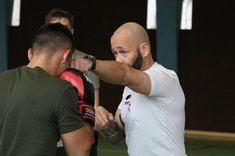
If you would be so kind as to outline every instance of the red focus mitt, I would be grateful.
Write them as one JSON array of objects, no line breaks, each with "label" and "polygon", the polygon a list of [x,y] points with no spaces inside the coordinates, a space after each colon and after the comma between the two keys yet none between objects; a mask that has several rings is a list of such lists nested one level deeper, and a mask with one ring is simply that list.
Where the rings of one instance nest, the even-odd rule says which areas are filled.
[{"label": "red focus mitt", "polygon": [[93,126],[94,126],[95,120],[94,98],[94,89],[93,85],[89,79],[80,71],[76,69],[72,68],[70,68],[61,73],[60,78],[65,80],[69,82],[76,88],[78,96],[79,101],[78,102],[78,109],[82,116],[84,121],[89,123]]}]

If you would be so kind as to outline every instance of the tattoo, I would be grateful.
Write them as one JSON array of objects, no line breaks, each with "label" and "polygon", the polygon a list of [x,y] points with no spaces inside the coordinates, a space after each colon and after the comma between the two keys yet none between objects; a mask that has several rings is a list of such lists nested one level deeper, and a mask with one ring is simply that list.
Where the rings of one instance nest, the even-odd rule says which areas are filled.
[{"label": "tattoo", "polygon": [[123,130],[118,126],[116,122],[112,121],[114,122],[110,122],[106,129],[101,130],[101,134],[104,135],[105,138],[111,143],[115,145],[121,142],[125,137],[125,135],[124,130]]}]

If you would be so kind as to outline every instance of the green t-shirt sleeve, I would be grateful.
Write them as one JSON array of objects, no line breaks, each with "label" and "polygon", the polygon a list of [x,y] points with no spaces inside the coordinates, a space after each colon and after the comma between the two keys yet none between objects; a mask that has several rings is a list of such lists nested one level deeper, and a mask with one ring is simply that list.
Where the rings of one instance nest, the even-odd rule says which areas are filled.
[{"label": "green t-shirt sleeve", "polygon": [[71,132],[80,128],[83,127],[84,123],[81,115],[78,111],[78,97],[74,87],[73,86],[69,84],[62,93],[57,104],[56,108],[56,112],[58,124],[58,126],[60,134]]}]

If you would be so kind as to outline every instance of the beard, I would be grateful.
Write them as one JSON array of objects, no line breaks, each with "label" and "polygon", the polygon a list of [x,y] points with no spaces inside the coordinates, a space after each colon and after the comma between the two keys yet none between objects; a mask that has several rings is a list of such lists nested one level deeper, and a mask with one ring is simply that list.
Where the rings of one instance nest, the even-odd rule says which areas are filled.
[{"label": "beard", "polygon": [[142,65],[142,61],[143,61],[142,57],[140,53],[140,49],[138,47],[137,52],[137,56],[135,60],[131,66],[136,69],[140,70],[140,69]]}]

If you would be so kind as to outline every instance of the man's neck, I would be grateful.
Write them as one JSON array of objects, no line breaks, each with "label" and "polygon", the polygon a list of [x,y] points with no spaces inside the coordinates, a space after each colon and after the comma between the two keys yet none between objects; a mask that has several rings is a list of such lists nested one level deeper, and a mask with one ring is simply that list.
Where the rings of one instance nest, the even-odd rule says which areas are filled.
[{"label": "man's neck", "polygon": [[149,69],[154,63],[153,59],[149,59],[148,61],[143,61],[142,65],[140,69],[141,71],[145,71]]},{"label": "man's neck", "polygon": [[48,63],[45,63],[41,62],[32,60],[29,64],[26,65],[27,67],[32,68],[39,67],[46,71],[47,73],[53,76],[56,76],[56,71],[52,70],[53,68],[52,69]]}]

